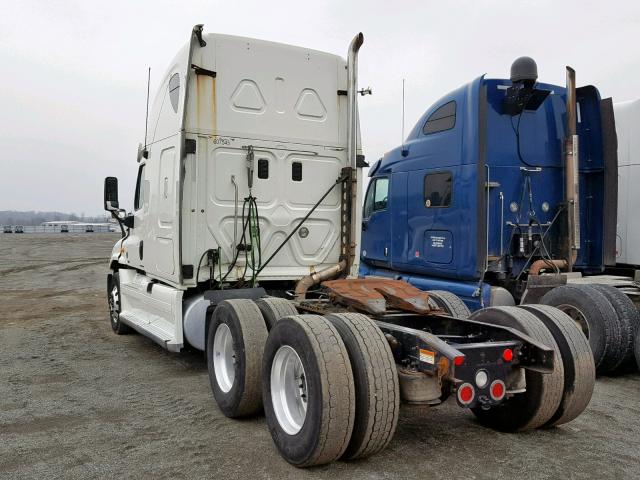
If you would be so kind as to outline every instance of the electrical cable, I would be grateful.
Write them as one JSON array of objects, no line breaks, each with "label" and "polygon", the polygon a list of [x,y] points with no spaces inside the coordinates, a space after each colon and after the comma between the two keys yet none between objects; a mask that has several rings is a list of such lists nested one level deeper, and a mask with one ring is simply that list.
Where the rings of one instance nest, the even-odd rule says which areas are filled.
[{"label": "electrical cable", "polygon": [[339,177],[316,203],[304,217],[300,221],[296,226],[276,249],[272,255],[263,263],[256,273],[256,277],[269,263],[276,255],[285,245],[295,233],[316,209],[322,202],[331,192],[335,186],[343,182],[346,177]]},{"label": "electrical cable", "polygon": [[[247,259],[243,273],[239,281],[243,280],[251,263],[252,273],[251,282],[252,286],[256,285],[258,275],[271,261],[288,242],[295,233],[331,192],[336,186],[344,181],[345,177],[339,177],[314,205],[280,244],[266,261],[262,264],[261,237],[258,210],[256,199],[250,194],[245,200],[243,204],[241,219],[242,229],[242,235],[237,246],[234,257],[230,264],[226,273],[222,277],[221,268],[221,260],[219,260],[220,278],[217,282],[222,289],[223,284],[237,263],[238,258],[241,250],[239,245],[245,245],[245,254]],[[247,230],[249,230],[249,238],[251,242],[251,253],[246,256],[246,250]],[[201,257],[200,263],[206,253]]]},{"label": "electrical cable", "polygon": [[199,274],[203,258],[212,250],[210,249],[206,249],[200,258],[196,269],[196,285],[198,285],[199,281]]},{"label": "electrical cable", "polygon": [[[517,149],[517,154],[520,161],[525,165],[531,168],[542,168],[541,166],[528,163],[523,157],[521,152],[520,137],[520,126],[523,114],[524,114],[524,106],[523,109],[518,115],[517,127],[514,126],[513,121],[513,115],[510,119],[511,126],[514,133],[516,137]],[[533,94],[534,93],[530,93],[522,105],[526,105]]]},{"label": "electrical cable", "polygon": [[[518,281],[541,246],[537,245],[534,249],[528,258],[517,277],[516,277],[515,281]],[[556,213],[549,226],[542,237],[540,242],[543,242],[547,234],[551,229],[557,219],[562,211],[564,210],[564,206],[561,206]]]},{"label": "electrical cable", "polygon": [[[229,266],[227,271],[225,275],[220,279],[218,283],[222,284],[226,279],[235,266],[237,262],[239,256],[240,250],[236,245],[236,251],[233,259]],[[248,222],[248,218],[246,223],[244,220],[244,211],[243,213],[242,221],[243,227],[243,232],[238,245],[243,244],[245,239],[246,233],[246,229]]]},{"label": "electrical cable", "polygon": [[[221,247],[219,246],[217,250],[218,252],[218,267],[220,278],[222,278],[222,259],[221,255],[222,255]],[[220,285],[221,290],[223,290],[223,285],[221,282]]]}]

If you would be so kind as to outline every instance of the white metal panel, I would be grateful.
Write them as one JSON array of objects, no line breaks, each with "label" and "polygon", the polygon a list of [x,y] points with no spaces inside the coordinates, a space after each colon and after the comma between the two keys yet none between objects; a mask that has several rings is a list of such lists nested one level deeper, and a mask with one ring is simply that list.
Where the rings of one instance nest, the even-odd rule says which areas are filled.
[{"label": "white metal panel", "polygon": [[627,249],[628,233],[628,221],[629,183],[629,176],[630,166],[618,166],[618,201],[617,224],[616,247],[616,263],[628,263],[627,257],[628,253]]},{"label": "white metal panel", "polygon": [[[338,56],[282,44],[216,34],[205,35],[206,47],[195,49],[193,64],[216,73],[214,78],[207,74],[193,75],[187,113],[187,133],[198,136],[197,166],[186,170],[198,172],[194,179],[185,178],[185,198],[198,198],[197,208],[185,203],[183,214],[203,226],[184,230],[183,263],[196,266],[203,250],[221,247],[224,273],[234,256],[234,230],[241,237],[241,217],[234,223],[235,189],[230,177],[235,177],[238,188],[240,217],[243,200],[248,194],[245,146],[252,145],[255,152],[254,194],[259,207],[263,259],[268,258],[339,176],[346,163],[346,96],[338,95],[338,90],[346,90],[346,62]],[[338,185],[308,220],[309,234],[305,239],[296,234],[262,273],[261,278],[297,279],[315,269],[319,269],[339,262],[340,189]],[[260,159],[269,161],[269,179],[257,179],[257,166]],[[292,162],[302,163],[303,179],[299,183],[291,178]],[[244,269],[244,257],[241,253],[237,265],[240,274]],[[198,278],[208,279],[208,268],[202,268]],[[238,272],[232,272],[228,278],[233,280]]]},{"label": "white metal panel", "polygon": [[640,100],[615,104],[614,108],[618,146],[618,214],[617,237],[617,263],[640,265],[640,216],[635,212],[640,204],[640,191],[636,186],[640,181]]},{"label": "white metal panel", "polygon": [[216,72],[216,77],[201,75],[193,75],[192,91],[198,95],[191,96],[187,118],[187,131],[248,138],[279,140],[294,143],[337,146],[345,143],[346,111],[346,97],[338,95],[337,91],[346,89],[346,62],[338,56],[304,48],[259,40],[223,35],[212,34],[204,36],[208,46],[197,50],[193,61],[200,66]]},{"label": "white metal panel", "polygon": [[[147,274],[171,283],[177,283],[179,268],[177,241],[178,210],[177,205],[177,183],[179,164],[177,152],[180,144],[180,129],[182,114],[182,100],[184,96],[184,74],[186,70],[187,48],[183,47],[171,63],[157,91],[150,110],[147,143],[148,157],[145,161],[145,204],[143,209],[136,213],[137,217],[135,226],[130,235],[125,241],[128,256],[137,256],[142,250],[143,258],[135,266],[144,270]],[[179,77],[178,99],[172,103],[169,87],[170,80],[176,73]]]},{"label": "white metal panel", "polygon": [[[259,159],[269,160],[269,178],[259,179],[255,170],[252,193],[256,197],[259,210],[263,260],[268,258],[339,176],[344,160],[344,152],[327,151],[321,148],[304,152],[293,152],[275,149],[272,145],[260,142],[253,143],[256,166]],[[239,242],[242,231],[242,201],[249,193],[245,156],[246,152],[238,141],[222,146],[210,140],[206,179],[207,190],[206,205],[206,219],[208,232],[216,246],[221,246],[224,271],[233,257],[234,231]],[[295,234],[264,271],[263,278],[298,278],[309,273],[310,269],[337,263],[339,255],[340,205],[340,188],[338,185],[320,205],[305,224],[310,234],[305,238]],[[292,162],[300,162],[302,166],[302,181],[292,181]],[[230,178],[233,174],[239,189],[238,218],[235,222],[235,188]],[[244,271],[244,256],[240,255],[238,265]]]},{"label": "white metal panel", "polygon": [[637,188],[638,183],[640,183],[640,164],[635,163],[628,167],[628,179],[629,183],[628,194],[627,214],[626,219],[626,259],[624,263],[635,265],[640,265],[640,215],[638,215],[638,209],[640,206],[640,188]]}]

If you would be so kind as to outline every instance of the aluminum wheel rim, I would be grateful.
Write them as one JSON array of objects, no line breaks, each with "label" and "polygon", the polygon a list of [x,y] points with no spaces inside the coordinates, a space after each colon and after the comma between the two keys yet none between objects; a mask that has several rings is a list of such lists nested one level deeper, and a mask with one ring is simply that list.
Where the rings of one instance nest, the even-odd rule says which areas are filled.
[{"label": "aluminum wheel rim", "polygon": [[214,338],[213,355],[214,370],[218,386],[222,391],[226,393],[230,391],[233,385],[235,377],[235,367],[236,361],[235,356],[235,352],[233,348],[233,337],[229,328],[226,324],[222,323],[217,327]]},{"label": "aluminum wheel rim", "polygon": [[556,307],[565,313],[575,322],[577,326],[583,333],[589,339],[589,326],[586,317],[582,311],[573,305],[562,304]]},{"label": "aluminum wheel rim", "polygon": [[115,325],[118,321],[118,310],[119,294],[117,285],[114,285],[110,293],[109,298],[109,305],[111,322]]},{"label": "aluminum wheel rim", "polygon": [[304,367],[298,355],[294,349],[286,345],[279,348],[274,357],[272,365],[270,382],[271,386],[271,397],[274,411],[280,427],[289,435],[296,435],[302,428],[306,418],[308,397],[307,396],[307,385]]}]

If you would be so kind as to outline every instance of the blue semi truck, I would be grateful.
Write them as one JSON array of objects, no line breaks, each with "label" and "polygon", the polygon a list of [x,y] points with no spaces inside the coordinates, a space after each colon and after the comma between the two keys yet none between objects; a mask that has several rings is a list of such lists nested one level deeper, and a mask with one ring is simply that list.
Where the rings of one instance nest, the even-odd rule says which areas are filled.
[{"label": "blue semi truck", "polygon": [[559,307],[572,317],[589,338],[600,371],[609,371],[629,362],[633,354],[633,338],[639,319],[631,299],[639,293],[631,280],[602,275],[607,265],[615,265],[617,193],[617,150],[612,99],[602,99],[595,86],[576,87],[574,70],[567,66],[565,87],[537,82],[537,66],[530,57],[521,57],[512,64],[510,79],[490,79],[482,76],[441,98],[425,112],[403,143],[372,165],[369,174],[371,178],[365,198],[362,225],[361,276],[393,278],[406,281],[423,290],[444,290],[458,295],[472,311],[488,306],[546,303]]}]

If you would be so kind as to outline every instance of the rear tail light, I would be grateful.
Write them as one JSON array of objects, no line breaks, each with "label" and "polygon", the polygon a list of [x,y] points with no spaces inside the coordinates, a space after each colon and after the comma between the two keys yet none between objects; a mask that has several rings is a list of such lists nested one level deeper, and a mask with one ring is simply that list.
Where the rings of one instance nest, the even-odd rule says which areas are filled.
[{"label": "rear tail light", "polygon": [[470,383],[464,383],[458,388],[457,393],[457,398],[460,404],[464,405],[468,405],[472,403],[475,397],[475,391],[473,387]]},{"label": "rear tail light", "polygon": [[510,349],[508,348],[504,350],[502,356],[503,360],[507,362],[511,362],[513,359],[513,355],[514,357],[513,351]]},{"label": "rear tail light", "polygon": [[456,356],[454,359],[454,365],[456,366],[460,366],[464,363],[465,357],[466,356]]},{"label": "rear tail light", "polygon": [[506,387],[503,381],[499,380],[496,380],[491,383],[490,389],[490,393],[491,397],[494,401],[498,401],[502,400],[505,396],[506,392]]}]

